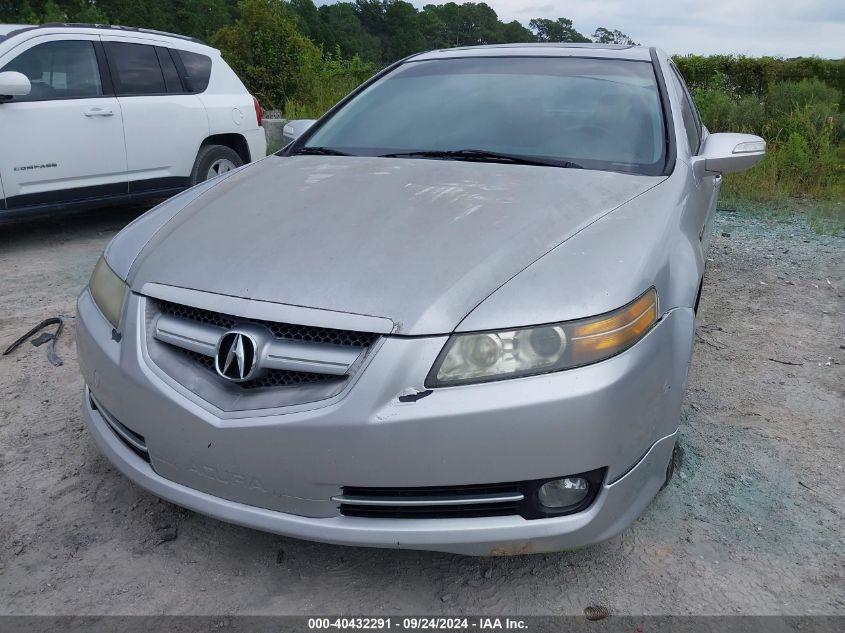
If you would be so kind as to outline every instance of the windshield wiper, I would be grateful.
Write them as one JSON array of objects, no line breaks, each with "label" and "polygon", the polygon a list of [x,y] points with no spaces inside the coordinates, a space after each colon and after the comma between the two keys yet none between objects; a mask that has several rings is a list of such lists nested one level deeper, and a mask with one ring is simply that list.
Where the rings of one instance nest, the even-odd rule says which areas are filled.
[{"label": "windshield wiper", "polygon": [[311,147],[300,147],[292,152],[293,155],[323,155],[346,156],[350,156],[351,154],[328,147],[323,147],[319,146]]},{"label": "windshield wiper", "polygon": [[520,155],[473,149],[464,149],[460,150],[425,150],[384,154],[380,157],[405,158],[431,158],[449,160],[462,160],[484,162],[496,162],[516,164],[544,166],[551,166],[563,168],[583,168],[580,164],[565,160],[544,159]]}]

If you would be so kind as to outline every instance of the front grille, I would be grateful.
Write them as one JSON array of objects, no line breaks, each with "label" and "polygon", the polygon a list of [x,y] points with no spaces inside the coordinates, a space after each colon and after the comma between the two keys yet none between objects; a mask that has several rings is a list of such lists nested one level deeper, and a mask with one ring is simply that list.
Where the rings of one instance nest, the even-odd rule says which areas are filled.
[{"label": "front grille", "polygon": [[[371,333],[269,321],[236,316],[153,298],[152,302],[160,314],[167,315],[187,321],[228,329],[248,323],[260,325],[270,331],[275,338],[312,343],[321,343],[365,350],[376,342],[378,335]],[[225,384],[227,388],[254,392],[266,389],[314,385],[325,385],[326,390],[332,388],[332,384],[340,385],[349,377],[303,371],[276,369],[268,369],[256,379],[239,383],[225,381],[217,374],[213,357],[176,346],[168,346],[178,355],[189,358],[195,363],[206,370],[213,376],[212,380]]]},{"label": "front grille", "polygon": [[275,322],[240,317],[164,301],[157,301],[160,312],[185,319],[229,329],[240,323],[253,323],[261,325],[267,328],[278,338],[309,342],[315,342],[356,347],[369,347],[379,336],[375,334],[355,331]]},{"label": "front grille", "polygon": [[[240,383],[232,383],[243,389],[250,389],[280,387],[302,385],[323,382],[342,381],[344,377],[335,375],[285,370],[272,369],[256,379]],[[184,353],[215,376],[219,377],[216,370],[214,358],[189,350],[178,348]]]}]

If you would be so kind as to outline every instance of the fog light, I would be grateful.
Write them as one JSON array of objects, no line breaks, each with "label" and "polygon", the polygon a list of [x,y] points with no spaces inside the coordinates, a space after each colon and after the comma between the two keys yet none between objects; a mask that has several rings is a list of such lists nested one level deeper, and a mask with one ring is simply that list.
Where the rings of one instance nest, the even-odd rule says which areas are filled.
[{"label": "fog light", "polygon": [[590,491],[590,486],[586,479],[579,477],[569,477],[550,481],[544,484],[539,488],[538,497],[541,505],[549,509],[558,509],[579,504],[586,498]]}]

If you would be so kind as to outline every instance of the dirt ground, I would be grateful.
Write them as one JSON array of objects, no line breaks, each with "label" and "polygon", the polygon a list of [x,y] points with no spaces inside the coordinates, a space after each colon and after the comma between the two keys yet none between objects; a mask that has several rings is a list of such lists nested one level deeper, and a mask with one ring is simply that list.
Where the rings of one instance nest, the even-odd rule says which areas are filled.
[{"label": "dirt ground", "polygon": [[[671,483],[631,528],[609,542],[572,553],[485,559],[431,553],[348,548],[293,540],[221,523],[158,500],[126,480],[98,453],[78,414],[83,383],[76,365],[73,320],[69,320],[57,350],[65,364],[51,367],[44,348],[27,345],[0,360],[0,614],[401,614],[580,614],[587,605],[605,605],[614,614],[845,614],[845,549],[843,545],[845,412],[845,239],[816,235],[799,219],[772,224],[720,211],[705,282],[695,350],[682,421],[683,461]],[[139,213],[138,209],[0,221],[0,349],[45,317],[74,314],[74,300],[111,235]]]}]

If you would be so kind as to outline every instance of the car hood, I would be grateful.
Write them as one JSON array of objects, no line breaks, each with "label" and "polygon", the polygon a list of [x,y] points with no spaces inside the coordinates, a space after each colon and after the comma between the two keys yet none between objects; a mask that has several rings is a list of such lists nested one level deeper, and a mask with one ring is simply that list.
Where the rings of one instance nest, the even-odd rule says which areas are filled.
[{"label": "car hood", "polygon": [[[309,156],[271,157],[222,180],[163,224],[141,250],[130,271],[129,281],[136,292],[149,282],[237,297],[392,319],[395,333],[412,335],[450,333],[470,311],[504,283],[559,244],[620,205],[658,184],[663,178],[587,170],[439,160]],[[583,266],[601,265],[601,253]]]}]

